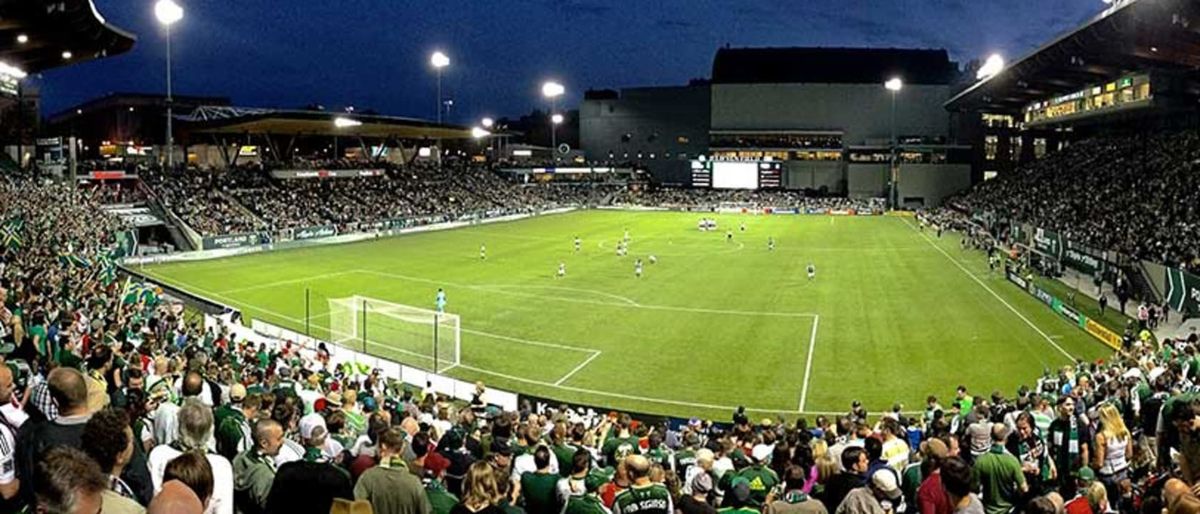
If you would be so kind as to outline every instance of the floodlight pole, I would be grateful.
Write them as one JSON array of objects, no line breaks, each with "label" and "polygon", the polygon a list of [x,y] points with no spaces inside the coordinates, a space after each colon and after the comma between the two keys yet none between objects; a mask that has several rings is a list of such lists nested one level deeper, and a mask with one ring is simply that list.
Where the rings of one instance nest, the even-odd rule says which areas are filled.
[{"label": "floodlight pole", "polygon": [[551,136],[551,150],[552,156],[556,162],[557,160],[556,127],[557,124],[553,120],[557,110],[557,96],[552,96],[551,99],[552,106],[549,118],[550,122]]},{"label": "floodlight pole", "polygon": [[896,113],[896,89],[889,89],[891,94],[891,129],[890,170],[889,168],[891,188],[890,197],[892,209],[896,210],[898,206],[898,196],[897,182],[898,178],[897,161]]},{"label": "floodlight pole", "polygon": [[441,65],[436,67],[437,97],[437,114],[436,118],[439,125],[442,123],[442,69]]},{"label": "floodlight pole", "polygon": [[174,162],[173,147],[173,121],[172,73],[171,29],[171,23],[165,24],[166,34],[166,85],[167,91],[166,102],[167,106],[166,129],[166,140],[167,160],[168,168],[173,169]]},{"label": "floodlight pole", "polygon": [[435,312],[434,318],[433,337],[434,348],[433,363],[433,371],[436,375],[439,371],[439,365],[438,367],[439,355],[438,349],[439,343],[439,334],[438,330],[440,322],[439,314]]}]

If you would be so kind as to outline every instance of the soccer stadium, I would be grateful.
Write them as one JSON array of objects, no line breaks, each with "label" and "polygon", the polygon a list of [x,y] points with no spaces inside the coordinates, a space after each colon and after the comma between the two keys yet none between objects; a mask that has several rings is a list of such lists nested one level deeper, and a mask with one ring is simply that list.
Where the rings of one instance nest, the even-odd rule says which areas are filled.
[{"label": "soccer stadium", "polygon": [[[481,4],[410,10],[371,0],[336,7],[300,0],[287,12],[223,1],[0,0],[0,505],[0,513],[793,514],[1197,514],[1200,510],[1200,36],[1200,0],[1121,0],[1042,7],[1019,14],[1031,26],[985,37],[1008,52],[974,54],[978,34],[941,39],[934,25],[1002,27],[992,7],[939,1],[935,7],[841,6],[813,17],[750,0],[735,10],[687,5],[707,21],[659,20],[650,31],[640,24],[662,5],[624,13],[601,2],[529,7],[520,13]],[[612,61],[620,45],[667,41],[678,62]],[[768,12],[814,29],[754,35],[738,20]],[[553,36],[574,62],[561,66],[512,54]],[[711,44],[683,36],[699,24],[754,44]],[[625,24],[598,42],[584,21],[608,16]],[[911,8],[931,21],[925,29],[885,15]],[[419,22],[401,35],[383,21],[394,15]],[[542,22],[570,24],[572,32],[527,33]],[[412,71],[380,70],[383,55]],[[362,8],[377,19],[339,23]],[[461,28],[441,31],[444,10]]]}]

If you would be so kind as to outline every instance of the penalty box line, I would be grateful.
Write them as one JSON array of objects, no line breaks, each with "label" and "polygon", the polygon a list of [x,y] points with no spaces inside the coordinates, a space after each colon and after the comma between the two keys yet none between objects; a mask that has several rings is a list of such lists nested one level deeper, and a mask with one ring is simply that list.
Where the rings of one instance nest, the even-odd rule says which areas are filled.
[{"label": "penalty box line", "polygon": [[[721,410],[730,410],[736,407],[632,395],[569,386],[564,383],[604,353],[597,349],[574,347],[539,341],[528,340],[462,328],[462,332],[535,346],[590,353],[580,364],[554,382],[550,382],[511,375],[460,363],[448,367],[443,373],[456,367],[514,381],[585,394],[668,405]],[[800,414],[828,415],[837,413],[830,411],[805,411],[803,407],[811,374],[811,366],[819,316],[814,313],[795,313],[739,311],[648,305],[635,306],[622,303],[600,302],[585,302],[619,307],[719,314],[796,317],[812,317],[815,324],[811,332],[802,395]],[[209,300],[220,299],[237,304],[245,305],[251,309],[297,323],[305,323],[303,320],[233,298],[222,293],[216,293],[183,281],[168,278],[153,272],[143,271],[146,275],[168,284],[174,284],[205,295]],[[369,270],[349,270],[353,272],[366,273],[396,279],[405,279],[428,283],[439,283],[432,280],[414,277],[409,277]],[[367,339],[366,344],[430,359],[430,357]],[[790,409],[775,409],[746,406],[747,410],[764,413],[785,414],[798,413]],[[328,330],[327,326],[314,324],[314,326]],[[315,317],[328,317],[327,313]]]}]

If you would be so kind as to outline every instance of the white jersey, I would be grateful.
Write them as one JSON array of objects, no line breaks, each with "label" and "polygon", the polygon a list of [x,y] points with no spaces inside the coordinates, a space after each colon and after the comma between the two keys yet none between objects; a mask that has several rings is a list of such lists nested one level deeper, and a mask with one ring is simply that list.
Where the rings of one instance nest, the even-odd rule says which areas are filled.
[{"label": "white jersey", "polygon": [[565,268],[565,264],[560,263],[557,274],[559,275],[557,276],[564,276],[566,272]]}]

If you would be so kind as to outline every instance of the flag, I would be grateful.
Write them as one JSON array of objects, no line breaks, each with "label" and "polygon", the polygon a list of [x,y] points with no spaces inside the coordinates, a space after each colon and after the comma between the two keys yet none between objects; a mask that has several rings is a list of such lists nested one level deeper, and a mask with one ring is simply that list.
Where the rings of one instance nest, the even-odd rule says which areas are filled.
[{"label": "flag", "polygon": [[142,285],[139,283],[135,284],[131,277],[127,277],[122,291],[122,302],[125,304],[132,304],[136,303],[141,295]]},{"label": "flag", "polygon": [[106,288],[116,280],[116,266],[113,258],[111,254],[107,254],[105,255],[101,255],[98,259],[98,263],[99,277],[101,282]]},{"label": "flag", "polygon": [[18,250],[25,244],[21,233],[23,228],[23,219],[15,217],[4,223],[0,228],[0,244],[5,247],[14,250]]}]

